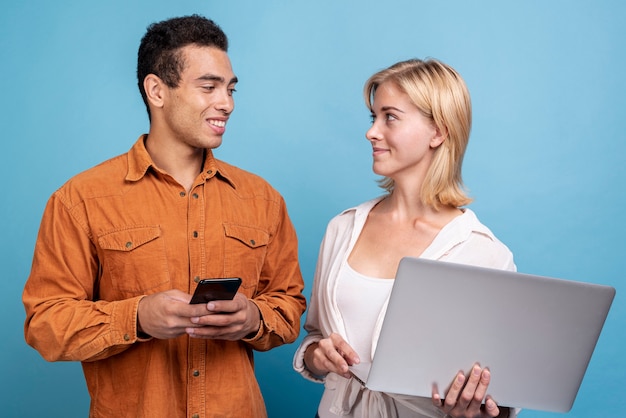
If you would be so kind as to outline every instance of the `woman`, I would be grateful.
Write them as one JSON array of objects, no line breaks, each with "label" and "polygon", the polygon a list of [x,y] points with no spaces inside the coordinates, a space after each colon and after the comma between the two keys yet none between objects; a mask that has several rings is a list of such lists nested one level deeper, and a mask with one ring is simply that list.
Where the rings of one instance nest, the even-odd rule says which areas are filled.
[{"label": "woman", "polygon": [[400,396],[370,391],[361,387],[348,371],[348,367],[364,359],[371,361],[398,264],[401,257],[410,256],[510,270],[515,270],[512,253],[476,217],[472,211],[462,207],[472,202],[463,190],[461,167],[471,128],[471,102],[465,83],[455,70],[438,60],[405,60],[375,74],[367,81],[364,89],[365,101],[372,114],[372,125],[365,135],[373,149],[373,171],[383,177],[380,184],[388,192],[383,196],[342,212],[329,223],[320,251],[310,305],[305,326],[307,334],[294,356],[294,368],[308,379],[326,384],[318,411],[319,417],[445,417],[506,417],[515,415],[515,411],[499,407],[487,394],[490,372],[476,364],[467,377],[462,372],[455,376],[444,400],[434,387],[432,399]]}]

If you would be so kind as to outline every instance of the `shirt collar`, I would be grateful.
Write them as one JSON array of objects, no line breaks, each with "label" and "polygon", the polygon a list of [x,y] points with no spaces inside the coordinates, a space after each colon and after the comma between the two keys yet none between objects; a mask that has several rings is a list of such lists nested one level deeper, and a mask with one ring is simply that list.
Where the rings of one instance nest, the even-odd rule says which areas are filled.
[{"label": "shirt collar", "polygon": [[[132,182],[138,181],[144,177],[148,171],[150,167],[157,168],[150,156],[145,147],[145,139],[147,135],[143,133],[138,139],[128,153],[128,171],[126,176],[126,180]],[[232,187],[236,189],[236,186],[232,176],[228,172],[228,167],[223,163],[214,157],[212,150],[207,149],[202,173],[201,174],[202,178],[205,182],[214,177],[217,177],[227,182]]]},{"label": "shirt collar", "polygon": [[[480,222],[474,212],[468,208],[462,208],[463,213],[453,219],[441,229],[433,241],[422,253],[421,257],[436,259],[455,246],[469,239],[473,233],[478,233],[484,235],[494,242],[496,239],[492,232],[484,225]],[[342,214],[348,212],[354,212],[354,225],[351,238],[351,245],[354,245],[360,234],[370,212],[375,205],[382,200],[385,196],[381,196],[365,202],[355,207],[344,210]]]},{"label": "shirt collar", "polygon": [[229,173],[229,169],[228,165],[219,160],[215,158],[211,149],[207,149],[206,155],[203,167],[202,177],[205,182],[209,180],[210,178],[215,177],[222,179],[235,189],[237,188],[233,176]]}]

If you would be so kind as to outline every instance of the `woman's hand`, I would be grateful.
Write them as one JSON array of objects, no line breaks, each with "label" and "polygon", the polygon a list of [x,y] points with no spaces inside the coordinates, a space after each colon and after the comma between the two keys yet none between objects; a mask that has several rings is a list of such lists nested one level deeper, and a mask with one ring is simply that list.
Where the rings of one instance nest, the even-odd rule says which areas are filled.
[{"label": "woman's hand", "polygon": [[310,345],[305,352],[304,359],[307,368],[316,375],[321,376],[325,375],[330,372],[335,373],[347,378],[351,377],[349,370],[349,366],[360,363],[360,360],[357,354],[347,342],[338,334],[333,333],[330,336]]},{"label": "woman's hand", "polygon": [[456,376],[445,397],[445,401],[441,399],[436,386],[433,387],[432,398],[433,404],[448,415],[455,418],[490,418],[497,417],[501,418],[508,417],[509,413],[509,408],[504,408],[500,409],[496,403],[487,393],[487,389],[490,382],[490,371],[486,368],[482,369],[479,364],[475,364],[467,378],[463,372],[459,372]]}]

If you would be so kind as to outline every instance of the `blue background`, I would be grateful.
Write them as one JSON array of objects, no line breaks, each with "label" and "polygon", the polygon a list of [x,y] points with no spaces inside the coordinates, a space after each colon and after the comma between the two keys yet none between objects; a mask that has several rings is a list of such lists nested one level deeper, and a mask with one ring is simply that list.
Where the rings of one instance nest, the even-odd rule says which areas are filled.
[{"label": "blue background", "polygon": [[[626,3],[616,0],[590,1],[387,1],[325,0],[302,2],[278,1],[101,1],[67,0],[60,2],[6,0],[0,12],[0,114],[3,137],[0,171],[4,184],[0,214],[1,246],[0,317],[4,320],[0,342],[0,415],[14,417],[42,415],[48,417],[87,416],[89,401],[79,363],[47,363],[23,341],[21,292],[29,271],[35,239],[44,205],[50,194],[71,176],[128,149],[149,126],[135,80],[136,49],[148,23],[183,14],[200,13],[216,20],[231,38],[230,57],[239,80],[235,112],[217,156],[266,177],[285,197],[300,240],[301,263],[309,294],[319,244],[327,221],[340,210],[380,194],[371,171],[370,148],[364,138],[370,119],[362,100],[362,85],[370,74],[403,58],[434,56],[452,65],[465,77],[473,97],[474,123],[463,176],[476,202],[470,207],[514,252],[519,271],[613,285],[618,292],[570,417],[623,416],[626,400],[622,395],[626,370],[623,277],[626,227],[623,219],[625,167],[626,94]],[[257,371],[271,417],[312,417],[322,388],[306,381],[290,369],[295,344],[257,355]],[[525,410],[523,417],[562,416]]]}]

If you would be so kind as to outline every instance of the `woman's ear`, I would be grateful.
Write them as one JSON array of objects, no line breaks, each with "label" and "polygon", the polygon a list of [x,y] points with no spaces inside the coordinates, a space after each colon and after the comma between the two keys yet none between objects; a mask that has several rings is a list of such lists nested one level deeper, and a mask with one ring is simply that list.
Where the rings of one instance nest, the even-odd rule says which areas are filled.
[{"label": "woman's ear", "polygon": [[158,108],[163,107],[164,103],[164,95],[166,86],[161,79],[157,76],[153,74],[148,74],[145,78],[143,83],[146,94],[147,99],[149,103],[150,107]]},{"label": "woman's ear", "polygon": [[446,127],[440,128],[437,126],[435,126],[435,133],[430,142],[430,147],[434,149],[438,147],[447,139],[448,135],[448,131]]}]

